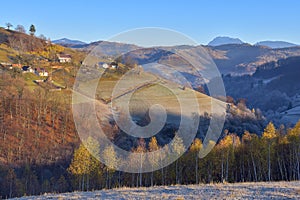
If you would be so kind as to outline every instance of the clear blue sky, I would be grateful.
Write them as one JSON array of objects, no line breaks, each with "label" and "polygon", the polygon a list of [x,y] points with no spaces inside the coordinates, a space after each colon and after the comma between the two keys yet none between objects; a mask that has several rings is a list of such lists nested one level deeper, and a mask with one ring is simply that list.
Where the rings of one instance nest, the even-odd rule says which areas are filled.
[{"label": "clear blue sky", "polygon": [[62,1],[54,0],[44,1],[40,0],[36,1],[32,0],[18,0],[10,1],[6,0],[1,2],[0,26],[5,26],[5,22],[10,22],[15,26],[21,24],[27,28],[32,24],[36,25],[37,35],[42,34],[53,39],[57,39],[65,37],[72,39],[77,39],[88,42],[106,39],[115,34],[130,29],[144,27],[162,27],[176,30],[185,34],[193,38],[199,43],[205,44],[217,36],[226,36],[237,37],[246,42],[252,43],[263,40],[283,40],[300,44],[300,0],[284,0],[280,1],[274,0],[231,0],[193,0],[184,0],[180,1],[174,0],[118,0],[69,0]]}]

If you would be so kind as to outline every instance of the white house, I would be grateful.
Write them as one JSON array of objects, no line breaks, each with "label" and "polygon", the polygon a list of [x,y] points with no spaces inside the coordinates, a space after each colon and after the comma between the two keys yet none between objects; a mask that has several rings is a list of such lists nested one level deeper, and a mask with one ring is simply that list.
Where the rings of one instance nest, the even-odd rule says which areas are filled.
[{"label": "white house", "polygon": [[110,67],[109,66],[107,63],[103,63],[102,66],[105,70],[106,69]]},{"label": "white house", "polygon": [[49,76],[48,72],[44,71],[40,72],[39,71],[39,76],[48,77]]},{"label": "white house", "polygon": [[60,63],[67,63],[71,62],[71,58],[72,60],[71,55],[67,54],[57,54],[58,59]]}]

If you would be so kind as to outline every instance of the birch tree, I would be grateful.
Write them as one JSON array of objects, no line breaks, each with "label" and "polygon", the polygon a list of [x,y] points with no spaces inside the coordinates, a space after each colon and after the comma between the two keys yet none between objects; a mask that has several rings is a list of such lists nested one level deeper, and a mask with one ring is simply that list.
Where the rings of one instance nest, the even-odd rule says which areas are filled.
[{"label": "birch tree", "polygon": [[[178,157],[179,155],[183,154],[185,150],[185,145],[184,147],[183,141],[176,133],[175,136],[171,144],[171,150],[174,155],[174,156]],[[179,159],[180,158],[176,159],[175,164],[176,183],[179,184],[180,184],[180,175],[178,169],[178,163]]]},{"label": "birch tree", "polygon": [[263,140],[264,138],[267,142],[268,148],[267,160],[268,164],[268,181],[271,181],[271,147],[275,137],[276,137],[276,130],[274,125],[271,121],[266,127],[264,130],[263,135]]}]

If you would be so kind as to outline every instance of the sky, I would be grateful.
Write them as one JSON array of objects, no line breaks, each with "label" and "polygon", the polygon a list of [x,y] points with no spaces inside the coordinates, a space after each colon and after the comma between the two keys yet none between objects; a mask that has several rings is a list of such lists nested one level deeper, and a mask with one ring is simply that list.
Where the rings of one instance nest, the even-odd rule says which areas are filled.
[{"label": "sky", "polygon": [[180,32],[192,38],[199,44],[206,44],[217,36],[228,36],[241,39],[245,42],[253,44],[253,43],[264,40],[281,40],[300,44],[300,28],[299,24],[300,20],[300,1],[296,0],[194,0],[104,0],[54,0],[44,1],[28,0],[24,1],[20,0],[8,1],[1,1],[0,26],[5,27],[6,22],[10,22],[15,27],[19,24],[23,25],[27,30],[31,24],[35,25],[38,35],[42,34],[51,40],[63,38],[75,39],[87,42],[105,40],[118,33],[133,29],[147,27],[158,27],[170,29]]}]

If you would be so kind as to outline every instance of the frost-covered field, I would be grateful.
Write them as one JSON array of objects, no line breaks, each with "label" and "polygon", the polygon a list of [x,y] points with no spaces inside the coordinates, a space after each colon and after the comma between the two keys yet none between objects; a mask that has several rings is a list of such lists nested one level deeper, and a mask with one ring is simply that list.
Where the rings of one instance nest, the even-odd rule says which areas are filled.
[{"label": "frost-covered field", "polygon": [[225,184],[190,185],[184,186],[185,185],[175,186],[162,186],[147,188],[123,188],[90,192],[78,192],[58,194],[47,194],[40,196],[23,197],[19,199],[169,199],[216,199],[300,199],[300,181],[296,181],[294,182],[281,182],[259,183],[247,183]]}]

